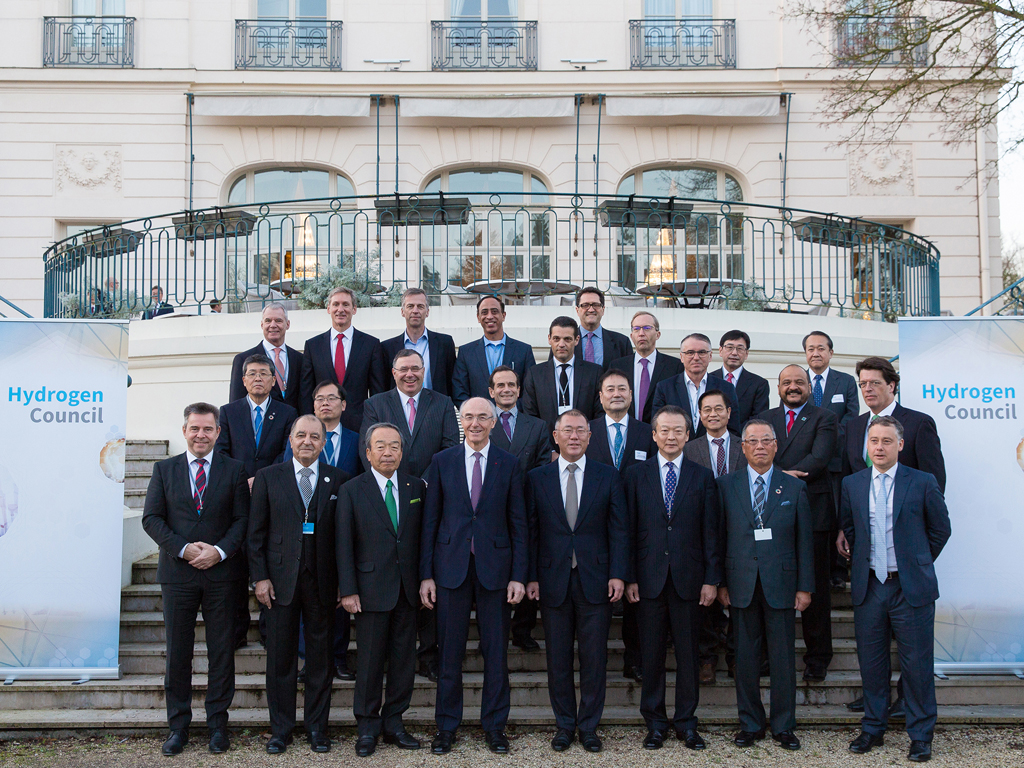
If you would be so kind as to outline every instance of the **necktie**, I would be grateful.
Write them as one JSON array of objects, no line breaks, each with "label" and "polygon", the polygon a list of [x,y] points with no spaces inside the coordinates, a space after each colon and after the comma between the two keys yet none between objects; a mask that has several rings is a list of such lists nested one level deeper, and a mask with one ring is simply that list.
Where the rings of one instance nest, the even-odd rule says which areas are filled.
[{"label": "necktie", "polygon": [[503,412],[501,416],[502,424],[504,432],[510,443],[512,439],[511,414],[508,412]]},{"label": "necktie", "polygon": [[413,430],[416,416],[416,406],[414,398],[410,397],[408,400],[408,425],[410,433],[411,434]]},{"label": "necktie", "polygon": [[197,513],[201,516],[202,510],[202,497],[206,487],[207,479],[206,473],[204,467],[207,460],[199,458],[195,460],[197,467],[195,482],[195,490],[194,499],[196,506]]},{"label": "necktie", "polygon": [[[575,473],[578,468],[578,464],[572,463],[567,466],[568,474],[566,485],[565,502],[565,509],[566,517],[570,530],[574,531],[576,525],[578,514],[578,504],[579,500]],[[575,550],[573,547],[572,558],[572,566],[574,569],[577,565]]]},{"label": "necktie", "polygon": [[275,362],[275,376],[277,385],[281,391],[282,395],[284,395],[286,391],[286,381],[285,372],[281,356],[281,348],[275,346],[274,350]]},{"label": "necktie", "polygon": [[567,370],[569,366],[564,362],[561,366],[559,397],[559,406],[570,406],[569,383]]},{"label": "necktie", "polygon": [[642,368],[640,378],[636,408],[638,420],[642,420],[644,410],[646,403],[651,381],[648,368],[650,361],[646,358],[641,358],[640,363]]},{"label": "necktie", "polygon": [[787,437],[791,431],[794,424],[795,418],[795,411],[791,410],[787,410],[787,420],[786,429]]},{"label": "necktie", "polygon": [[819,374],[814,377],[813,397],[814,403],[816,407],[821,407],[823,399],[822,376]]},{"label": "necktie", "polygon": [[620,423],[614,424],[616,432],[613,449],[614,457],[614,464],[617,470],[619,469],[622,461],[624,450],[623,427]]},{"label": "necktie", "polygon": [[584,359],[589,362],[595,362],[595,352],[593,342],[594,332],[589,332],[585,335],[586,339],[584,349]]},{"label": "necktie", "polygon": [[758,476],[755,482],[754,505],[754,512],[757,526],[763,529],[762,513],[766,495],[764,480],[762,476]]},{"label": "necktie", "polygon": [[343,384],[346,371],[344,348],[344,342],[345,336],[340,333],[337,338],[337,343],[335,355],[334,367],[338,385]]},{"label": "necktie", "polygon": [[726,375],[726,379],[728,383],[733,384],[734,382],[734,377],[733,373],[727,371]]},{"label": "necktie", "polygon": [[396,533],[398,530],[398,517],[397,504],[393,492],[393,482],[389,479],[386,485],[385,504]]},{"label": "necktie", "polygon": [[717,447],[716,469],[715,471],[716,477],[722,477],[726,472],[726,460],[724,448],[724,438],[713,438],[712,443]]},{"label": "necktie", "polygon": [[332,466],[335,466],[334,455],[335,450],[334,445],[334,440],[337,434],[332,430],[327,432],[325,445],[322,452],[326,463]]},{"label": "necktie", "polygon": [[880,474],[877,481],[874,509],[874,517],[872,521],[873,556],[871,565],[876,577],[880,582],[884,583],[888,576],[887,551],[887,484],[888,476]]},{"label": "necktie", "polygon": [[256,446],[259,447],[263,422],[262,411],[261,406],[257,406],[254,412],[254,433]]},{"label": "necktie", "polygon": [[670,462],[667,465],[665,485],[665,499],[667,515],[671,518],[677,484],[677,475],[674,463]]},{"label": "necktie", "polygon": [[303,467],[300,471],[301,478],[299,482],[299,488],[304,506],[308,511],[309,504],[313,493],[312,484],[310,478],[313,471],[307,467]]},{"label": "necktie", "polygon": [[476,509],[480,498],[482,487],[482,463],[481,465],[482,455],[479,451],[473,454],[475,461],[472,472],[471,493],[471,502],[474,512]]}]

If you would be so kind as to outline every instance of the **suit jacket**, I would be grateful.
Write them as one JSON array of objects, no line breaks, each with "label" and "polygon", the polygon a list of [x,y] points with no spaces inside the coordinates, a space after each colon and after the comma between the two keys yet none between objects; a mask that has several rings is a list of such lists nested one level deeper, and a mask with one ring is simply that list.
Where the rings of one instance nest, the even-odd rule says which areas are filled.
[{"label": "suit jacket", "polygon": [[[363,471],[359,456],[359,437],[358,433],[346,429],[342,425],[339,444],[336,449],[332,462],[328,462],[322,450],[320,457],[320,462],[339,468],[351,477],[355,477]],[[290,441],[287,441],[282,460],[285,463],[290,462],[293,457]]]},{"label": "suit jacket", "polygon": [[[937,480],[940,491],[944,493],[946,476],[940,441],[934,419],[927,414],[903,407],[897,403],[892,415],[904,426],[904,447],[897,458],[900,464],[909,468],[931,473]],[[847,422],[845,449],[843,455],[843,473],[845,477],[868,467],[864,459],[865,437],[869,419],[872,415],[870,410]]]},{"label": "suit jacket", "polygon": [[217,451],[229,457],[243,462],[248,477],[254,477],[259,470],[283,460],[291,427],[297,415],[292,407],[281,401],[268,398],[264,403],[266,409],[263,419],[260,443],[256,444],[251,412],[247,397],[221,406],[220,426],[221,432],[216,445]]},{"label": "suit jacket", "polygon": [[143,319],[148,320],[161,315],[173,314],[174,308],[169,304],[165,302],[160,302],[159,304],[145,311],[143,315]]},{"label": "suit jacket", "polygon": [[[293,462],[289,461],[266,468],[256,475],[253,485],[247,544],[250,580],[254,583],[268,578],[273,584],[276,603],[286,607],[292,603],[302,562],[304,535],[302,530],[306,512],[298,486]],[[316,561],[315,566],[320,602],[333,608],[337,599],[337,566],[335,554],[335,501],[340,488],[349,478],[348,473],[319,461],[317,480],[309,506],[308,519],[314,524]]]},{"label": "suit jacket", "polygon": [[[846,427],[849,421],[859,415],[859,390],[856,379],[849,374],[830,368],[823,390],[822,408],[830,410],[838,419],[838,434],[835,453],[829,465],[829,471],[833,473],[841,473],[843,468],[842,456],[846,445]],[[813,371],[808,369],[807,373],[813,392]],[[841,396],[839,402],[834,401],[837,395]]]},{"label": "suit jacket", "polygon": [[410,434],[404,401],[397,389],[373,396],[366,402],[359,436],[360,444],[360,455],[364,469],[369,472],[370,465],[366,457],[365,446],[366,430],[376,422],[389,422],[397,426],[403,440],[402,460],[398,471],[418,477],[423,477],[434,454],[459,443],[459,429],[453,404],[449,397],[425,388],[420,393],[416,417]]},{"label": "suit jacket", "polygon": [[719,585],[723,579],[718,494],[713,473],[682,457],[671,518],[667,514],[662,486],[658,454],[630,468],[626,474],[626,494],[630,517],[631,539],[634,544],[634,570],[641,598],[654,599],[660,596],[669,578],[679,598],[686,600],[699,600],[702,584]]},{"label": "suit jacket", "polygon": [[762,515],[763,526],[772,530],[772,540],[754,541],[755,522],[747,470],[731,473],[717,480],[722,504],[722,528],[725,539],[725,580],[731,603],[741,609],[750,606],[758,576],[768,605],[781,611],[793,609],[797,590],[813,593],[815,586],[812,519],[804,482],[788,475],[776,468],[772,474]]},{"label": "suit jacket", "polygon": [[[346,407],[341,419],[345,428],[358,432],[362,419],[363,404],[367,398],[386,390],[386,379],[384,359],[380,344],[376,338],[353,328],[350,354],[343,384],[347,394]],[[313,391],[319,382],[328,381],[337,382],[331,350],[331,330],[307,340],[304,348],[301,377],[300,414],[313,413]]]},{"label": "suit jacket", "polygon": [[[603,355],[601,366],[603,372],[609,370],[612,362],[630,354],[632,349],[632,343],[629,337],[606,328],[602,327]],[[582,334],[580,340],[575,349],[574,356],[576,362],[584,362],[584,340]],[[549,352],[549,360],[553,359],[553,354]],[[581,334],[588,332],[581,327]]]},{"label": "suit jacket", "polygon": [[683,372],[682,362],[677,358],[659,352],[656,356],[646,403],[641,404],[637,402],[637,397],[634,391],[634,359],[635,353],[628,353],[624,356],[612,361],[608,368],[619,370],[626,374],[629,384],[633,401],[630,415],[644,423],[651,424],[653,416],[653,406],[655,390],[660,382],[675,376]]},{"label": "suit jacket", "polygon": [[[246,574],[245,557],[237,557],[245,542],[249,512],[248,476],[242,463],[215,452],[209,455],[209,482],[204,492],[202,515],[197,511],[192,492],[186,453],[156,463],[147,491],[142,522],[144,530],[160,548],[157,576],[158,583],[186,583],[202,576],[213,581],[243,580]],[[225,559],[205,571],[198,570],[178,556],[186,545],[198,541],[218,546],[225,553]]]},{"label": "suit jacket", "polygon": [[[481,338],[460,346],[452,378],[452,398],[456,406],[461,406],[462,402],[473,397],[489,398],[488,384],[489,374],[485,350],[485,340]],[[525,380],[526,372],[537,363],[531,346],[506,335],[505,346],[501,364],[512,367],[519,377],[521,385]]]},{"label": "suit jacket", "polygon": [[[544,421],[547,425],[549,430],[553,430],[558,416],[558,392],[556,382],[555,360],[549,360],[529,368],[523,386],[521,398],[522,405],[525,412]],[[601,411],[598,383],[602,373],[601,366],[583,361],[575,363],[572,379],[572,396],[573,408],[580,410],[589,421]]]},{"label": "suit jacket", "polygon": [[[769,398],[770,386],[768,380],[744,368],[738,382],[734,387],[736,391],[736,397],[739,404],[739,418],[741,427],[758,414],[769,409]],[[710,373],[727,382],[725,368],[720,368]]]},{"label": "suit jacket", "polygon": [[467,577],[472,546],[475,551],[476,574],[481,585],[487,590],[504,590],[510,581],[525,583],[528,575],[528,534],[523,486],[524,480],[517,458],[491,444],[477,510],[472,507],[467,479],[465,445],[459,444],[435,455],[425,477],[427,488],[421,535],[420,579],[435,579],[438,586],[450,589],[458,588]]},{"label": "suit jacket", "polygon": [[[456,360],[456,352],[453,338],[449,335],[427,329],[428,353],[430,362],[431,390],[447,396],[452,396],[451,386]],[[394,377],[386,374],[393,366],[394,356],[404,348],[404,333],[381,342],[385,366],[385,375],[388,390],[396,388]]]},{"label": "suit jacket", "polygon": [[552,434],[544,421],[518,410],[511,444],[506,436],[501,424],[500,417],[490,435],[491,443],[515,456],[519,461],[524,478],[530,470],[551,463],[551,452],[555,449],[552,439]]},{"label": "suit jacket", "polygon": [[[655,454],[657,450],[653,440],[651,426],[630,417],[627,424],[622,461],[618,471],[623,478],[627,469],[637,463],[644,461]],[[588,461],[592,460],[614,467],[614,461],[605,416],[601,415],[590,422],[591,437],[586,454]],[[642,458],[637,457],[637,451],[644,454]]]},{"label": "suit jacket", "polygon": [[627,508],[621,479],[615,468],[595,461],[586,461],[575,527],[569,527],[562,498],[558,461],[529,472],[526,491],[530,547],[529,580],[539,582],[541,605],[553,607],[562,605],[568,595],[574,550],[579,578],[587,601],[595,605],[608,603],[608,581],[614,577],[628,583],[633,581],[631,562]]},{"label": "suit jacket", "polygon": [[420,529],[426,486],[420,478],[397,471],[393,477],[397,487],[399,530],[394,528],[373,472],[367,472],[340,488],[337,504],[337,570],[339,589],[342,596],[359,594],[362,611],[379,612],[390,611],[397,605],[403,586],[408,599],[415,600],[419,590]]},{"label": "suit jacket", "polygon": [[[283,395],[275,377],[275,381],[271,393],[272,399],[284,402],[298,411],[300,407],[300,385],[302,365],[302,353],[286,345],[287,367],[286,393]],[[247,396],[243,381],[243,365],[245,360],[252,355],[267,355],[262,342],[253,348],[237,354],[233,360],[230,378],[229,403]]]},{"label": "suit jacket", "polygon": [[[706,433],[700,437],[688,440],[684,447],[684,455],[690,460],[714,472],[714,464],[711,451],[712,447],[708,442]],[[727,474],[746,468],[747,464],[739,438],[733,434],[729,436],[729,451],[727,459]]]},{"label": "suit jacket", "polygon": [[797,470],[807,472],[808,476],[803,479],[806,485],[813,518],[813,528],[816,532],[833,530],[835,510],[828,467],[830,461],[835,452],[837,429],[836,417],[829,410],[815,407],[809,400],[796,418],[791,433],[786,435],[786,406],[780,406],[761,413],[759,418],[772,423],[777,437],[777,450],[773,465],[782,470]]},{"label": "suit jacket", "polygon": [[[934,476],[928,473],[900,465],[897,469],[893,491],[893,540],[901,588],[910,606],[921,607],[938,599],[939,591],[933,563],[943,549],[951,534],[950,521],[942,493]],[[853,605],[860,605],[864,601],[869,580],[875,577],[870,563],[871,529],[869,510],[869,499],[873,471],[865,469],[843,479],[840,513],[840,526],[844,532],[851,551],[851,588]]]},{"label": "suit jacket", "polygon": [[[662,381],[657,386],[653,400],[653,413],[657,413],[658,409],[665,405],[674,405],[682,408],[692,418],[692,410],[686,380],[687,376],[685,371],[676,376]],[[740,436],[742,429],[742,424],[740,420],[740,410],[734,386],[710,372],[707,376],[706,391],[717,390],[722,391],[730,401],[731,413],[728,428],[730,432]],[[693,438],[702,436],[707,433],[704,425],[698,420],[694,425],[690,437]]]}]

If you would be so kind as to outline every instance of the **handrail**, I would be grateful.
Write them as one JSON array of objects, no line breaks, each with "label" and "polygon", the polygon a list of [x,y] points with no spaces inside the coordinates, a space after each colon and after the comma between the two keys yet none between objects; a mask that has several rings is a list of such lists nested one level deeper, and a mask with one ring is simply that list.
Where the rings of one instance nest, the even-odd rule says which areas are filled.
[{"label": "handrail", "polygon": [[8,300],[0,294],[0,302],[2,302],[21,314],[22,315],[28,318],[32,318],[32,316],[28,313],[15,304]]}]

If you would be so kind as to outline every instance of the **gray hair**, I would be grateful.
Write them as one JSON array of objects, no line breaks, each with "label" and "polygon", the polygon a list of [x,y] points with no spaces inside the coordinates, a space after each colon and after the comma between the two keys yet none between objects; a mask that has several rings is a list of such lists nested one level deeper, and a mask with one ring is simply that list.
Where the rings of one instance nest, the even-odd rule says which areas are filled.
[{"label": "gray hair", "polygon": [[760,419],[750,419],[744,426],[742,432],[742,437],[745,441],[749,428],[753,426],[763,426],[768,428],[773,438],[777,438],[773,425],[767,421]]},{"label": "gray hair", "polygon": [[868,432],[875,426],[891,427],[895,430],[899,440],[904,440],[904,428],[900,421],[889,415],[873,418],[869,423]]},{"label": "gray hair", "polygon": [[273,301],[275,302],[270,302],[265,305],[261,313],[261,318],[265,315],[267,311],[272,309],[281,311],[284,315],[286,321],[288,318],[288,311],[286,306],[281,302]]},{"label": "gray hair", "polygon": [[500,417],[500,411],[494,402],[482,397],[470,397],[460,405],[458,411],[460,419],[461,420],[464,414],[464,410],[468,404],[473,400],[478,399],[485,401],[490,405],[495,421]]},{"label": "gray hair", "polygon": [[304,414],[296,418],[292,424],[289,434],[289,437],[293,436],[297,426],[304,420],[313,420],[317,422],[322,430],[322,437],[326,440],[326,426],[323,421],[313,414]]},{"label": "gray hair", "polygon": [[405,448],[404,439],[400,430],[397,426],[389,422],[376,422],[368,427],[365,433],[364,440],[364,448],[369,446],[369,444],[372,439],[375,432],[380,429],[391,429],[398,433],[403,449]]},{"label": "gray hair", "polygon": [[353,306],[358,306],[358,303],[355,292],[350,288],[343,286],[336,286],[329,292],[325,301],[325,307],[329,305],[334,295],[341,293],[347,294],[350,298]]}]

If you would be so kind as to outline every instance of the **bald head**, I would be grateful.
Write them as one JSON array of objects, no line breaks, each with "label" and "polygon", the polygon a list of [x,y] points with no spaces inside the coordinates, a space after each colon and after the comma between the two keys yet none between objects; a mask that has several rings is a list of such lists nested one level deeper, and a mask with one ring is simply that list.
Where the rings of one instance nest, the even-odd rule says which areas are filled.
[{"label": "bald head", "polygon": [[807,381],[807,377],[805,369],[800,366],[795,364],[785,366],[780,373],[779,378],[780,383],[785,376],[790,378],[803,377],[804,381]]},{"label": "bald head", "polygon": [[494,425],[496,417],[494,404],[490,400],[480,397],[474,397],[463,402],[460,408],[460,417],[467,444],[475,450],[479,450],[488,444],[490,431]]}]

